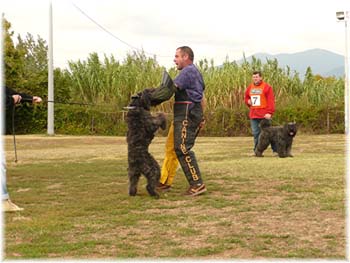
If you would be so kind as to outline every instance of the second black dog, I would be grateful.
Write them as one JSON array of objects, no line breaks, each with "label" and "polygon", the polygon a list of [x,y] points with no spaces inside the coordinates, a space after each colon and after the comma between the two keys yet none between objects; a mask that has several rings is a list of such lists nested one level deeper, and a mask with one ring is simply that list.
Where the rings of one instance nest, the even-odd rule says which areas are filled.
[{"label": "second black dog", "polygon": [[259,126],[261,130],[259,137],[257,146],[255,150],[256,157],[263,157],[262,153],[264,152],[271,142],[275,142],[277,146],[278,156],[282,158],[287,157],[293,157],[291,151],[293,140],[297,132],[297,127],[295,122],[286,124],[282,126],[271,126],[270,121],[266,119],[264,119],[260,122]]}]

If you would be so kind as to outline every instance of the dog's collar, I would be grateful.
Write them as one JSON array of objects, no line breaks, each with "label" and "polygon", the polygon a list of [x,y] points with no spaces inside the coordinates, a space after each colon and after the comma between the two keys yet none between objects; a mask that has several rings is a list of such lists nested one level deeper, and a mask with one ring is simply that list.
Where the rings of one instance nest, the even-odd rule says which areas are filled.
[{"label": "dog's collar", "polygon": [[136,106],[125,106],[127,107],[123,107],[123,109],[127,110],[131,110],[136,109]]}]

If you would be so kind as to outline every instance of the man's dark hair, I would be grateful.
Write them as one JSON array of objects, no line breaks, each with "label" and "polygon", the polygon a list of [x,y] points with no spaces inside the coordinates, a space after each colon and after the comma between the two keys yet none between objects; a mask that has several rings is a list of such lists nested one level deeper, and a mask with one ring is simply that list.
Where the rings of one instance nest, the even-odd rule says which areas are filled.
[{"label": "man's dark hair", "polygon": [[261,71],[253,71],[253,75],[254,75],[258,74],[261,78],[262,76],[262,75]]},{"label": "man's dark hair", "polygon": [[179,49],[184,53],[188,55],[190,60],[193,62],[194,58],[194,54],[192,49],[190,47],[186,46],[183,46],[176,48]]}]

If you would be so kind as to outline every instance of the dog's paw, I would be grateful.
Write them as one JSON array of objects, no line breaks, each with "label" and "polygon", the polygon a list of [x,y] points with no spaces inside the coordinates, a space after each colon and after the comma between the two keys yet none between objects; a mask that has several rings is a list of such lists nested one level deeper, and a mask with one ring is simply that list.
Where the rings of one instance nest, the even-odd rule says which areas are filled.
[{"label": "dog's paw", "polygon": [[262,153],[257,151],[255,151],[255,156],[258,157],[264,157]]},{"label": "dog's paw", "polygon": [[147,190],[150,195],[150,196],[154,197],[158,199],[159,198],[159,194],[156,192],[155,187],[150,187],[152,186],[148,185],[146,187]]},{"label": "dog's paw", "polygon": [[136,196],[137,192],[137,188],[135,187],[130,187],[129,190],[129,196]]}]

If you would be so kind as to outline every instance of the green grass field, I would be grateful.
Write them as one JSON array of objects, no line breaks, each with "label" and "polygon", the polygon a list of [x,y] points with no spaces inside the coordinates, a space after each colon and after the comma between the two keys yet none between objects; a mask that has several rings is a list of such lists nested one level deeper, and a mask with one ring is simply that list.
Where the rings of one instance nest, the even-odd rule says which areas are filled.
[{"label": "green grass field", "polygon": [[[177,172],[173,189],[157,199],[150,198],[145,189],[145,178],[140,181],[138,197],[128,197],[127,158],[127,145],[124,137],[17,136],[18,164],[14,163],[14,155],[11,136],[6,137],[6,147],[8,187],[11,199],[26,210],[19,212],[5,214],[5,259],[116,259],[137,258],[240,259],[302,258],[307,259],[345,259],[345,135],[324,135],[316,136],[297,134],[293,148],[294,158],[274,158],[269,148],[264,158],[251,157],[252,137],[213,138],[199,137],[194,148],[208,192],[204,195],[193,197],[182,196],[188,185],[181,170]],[[165,138],[158,137],[153,140],[150,150],[161,165],[164,156]]]}]

